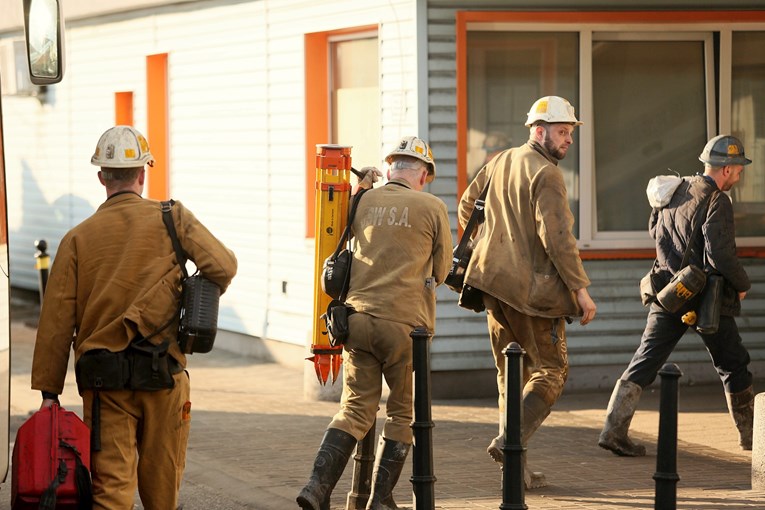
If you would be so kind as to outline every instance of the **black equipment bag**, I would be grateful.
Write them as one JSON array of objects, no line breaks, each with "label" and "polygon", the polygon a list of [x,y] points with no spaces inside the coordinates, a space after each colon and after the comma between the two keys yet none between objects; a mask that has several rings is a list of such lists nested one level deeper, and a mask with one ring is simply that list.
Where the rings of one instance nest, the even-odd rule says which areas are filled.
[{"label": "black equipment bag", "polygon": [[444,281],[445,284],[452,290],[458,293],[462,293],[464,284],[465,273],[471,259],[476,240],[473,239],[473,231],[482,224],[485,218],[485,200],[491,180],[489,178],[481,193],[474,203],[474,207],[459,243],[453,250],[453,257],[452,266]]},{"label": "black equipment bag", "polygon": [[656,295],[656,299],[661,306],[670,313],[678,313],[682,314],[698,300],[693,299],[703,290],[706,283],[707,276],[703,269],[689,263],[693,242],[700,231],[702,225],[706,220],[708,210],[712,197],[719,191],[712,191],[702,202],[694,215],[695,224],[683,255],[680,269],[674,274],[669,282]]},{"label": "black equipment bag", "polygon": [[178,261],[183,273],[182,288],[178,336],[178,341],[182,352],[186,354],[201,353],[207,353],[212,350],[217,332],[217,326],[220,292],[220,287],[213,282],[197,272],[193,276],[189,276],[185,266],[188,259],[179,242],[172,217],[171,209],[174,201],[162,201],[163,219],[171,239]]},{"label": "black equipment bag", "polygon": [[335,300],[344,301],[350,282],[351,266],[353,257],[353,253],[351,241],[351,232],[352,224],[359,201],[366,189],[362,189],[355,196],[349,212],[346,227],[341,235],[337,246],[333,254],[326,258],[323,264],[322,274],[320,279],[323,292]]},{"label": "black equipment bag", "polygon": [[348,319],[351,314],[356,313],[352,307],[341,301],[333,299],[328,306],[326,313],[322,315],[326,326],[328,338],[331,346],[336,347],[344,344],[347,340],[349,336],[349,324]]},{"label": "black equipment bag", "polygon": [[724,277],[719,274],[709,274],[704,288],[699,301],[697,319],[695,326],[696,330],[702,334],[714,334],[718,331],[721,311],[722,298],[724,283]]},{"label": "black equipment bag", "polygon": [[[366,189],[362,189],[355,196],[348,215],[348,221],[334,253],[325,260],[321,279],[322,290],[328,295],[333,298],[330,302],[325,313],[321,317],[325,322],[328,338],[331,346],[336,347],[342,345],[348,340],[349,332],[348,317],[356,311],[345,303],[350,283],[350,274],[353,252],[350,238],[352,225],[359,202]],[[347,241],[348,247],[344,248]]]},{"label": "black equipment bag", "polygon": [[474,203],[474,207],[459,243],[454,249],[453,254],[452,266],[444,281],[450,289],[460,294],[458,303],[460,307],[479,313],[486,309],[483,303],[483,294],[481,290],[464,283],[465,274],[473,253],[474,247],[479,235],[473,236],[474,230],[483,224],[485,217],[485,200],[491,180],[489,177],[481,193]]}]

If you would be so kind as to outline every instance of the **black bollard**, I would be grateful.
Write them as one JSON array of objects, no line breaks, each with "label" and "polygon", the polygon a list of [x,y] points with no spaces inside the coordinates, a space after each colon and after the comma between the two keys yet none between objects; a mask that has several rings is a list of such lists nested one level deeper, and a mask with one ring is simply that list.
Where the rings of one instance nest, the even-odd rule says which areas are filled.
[{"label": "black bollard", "polygon": [[521,428],[523,407],[522,402],[523,383],[522,378],[522,359],[525,352],[518,343],[513,342],[503,351],[506,357],[505,364],[505,421],[503,453],[504,457],[502,477],[503,491],[503,501],[499,508],[503,510],[524,510],[528,508],[525,503],[525,496],[523,456],[525,449],[522,444],[522,435]]},{"label": "black bollard", "polygon": [[362,440],[358,442],[353,459],[355,460],[351,485],[351,490],[347,495],[346,510],[364,510],[371,494],[371,485],[375,456],[376,425],[374,420],[370,429]]},{"label": "black bollard", "polygon": [[658,373],[661,377],[661,384],[659,430],[656,471],[653,477],[655,481],[655,510],[676,510],[676,485],[680,478],[677,472],[677,436],[678,414],[678,379],[683,375],[676,364],[666,363]]},{"label": "black bollard", "polygon": [[38,272],[38,279],[40,303],[42,304],[45,288],[47,284],[49,270],[50,256],[46,253],[47,247],[47,242],[42,239],[34,241],[36,250],[35,255],[36,262],[35,265]]},{"label": "black bollard", "polygon": [[434,484],[437,478],[433,475],[432,438],[432,431],[434,424],[431,418],[431,391],[430,386],[431,378],[430,367],[429,344],[431,334],[423,327],[417,327],[409,334],[413,341],[414,400],[414,419],[412,426],[414,439],[413,446],[413,467],[411,481],[413,485],[413,496],[416,510],[435,510]]}]

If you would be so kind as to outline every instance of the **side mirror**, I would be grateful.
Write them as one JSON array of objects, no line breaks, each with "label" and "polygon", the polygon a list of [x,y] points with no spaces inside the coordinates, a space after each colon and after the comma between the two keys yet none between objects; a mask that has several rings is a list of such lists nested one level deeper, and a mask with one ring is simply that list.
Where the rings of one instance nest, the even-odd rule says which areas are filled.
[{"label": "side mirror", "polygon": [[58,0],[24,0],[24,8],[25,30],[27,49],[27,56],[32,84],[38,85],[47,85],[57,83],[62,80],[64,72],[64,25],[61,4]]}]

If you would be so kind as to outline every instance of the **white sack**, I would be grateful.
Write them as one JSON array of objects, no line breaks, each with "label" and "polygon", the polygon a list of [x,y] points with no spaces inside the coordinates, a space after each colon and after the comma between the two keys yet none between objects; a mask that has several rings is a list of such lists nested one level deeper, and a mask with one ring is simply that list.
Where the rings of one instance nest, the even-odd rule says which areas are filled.
[{"label": "white sack", "polygon": [[683,180],[681,177],[674,175],[660,175],[649,180],[646,192],[650,205],[654,208],[661,208],[666,206],[670,201],[676,189]]}]

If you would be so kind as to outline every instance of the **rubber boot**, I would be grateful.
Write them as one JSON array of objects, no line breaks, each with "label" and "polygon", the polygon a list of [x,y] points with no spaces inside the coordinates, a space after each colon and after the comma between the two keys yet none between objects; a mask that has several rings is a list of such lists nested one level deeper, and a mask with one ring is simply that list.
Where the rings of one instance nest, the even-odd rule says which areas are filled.
[{"label": "rubber boot", "polygon": [[[524,411],[522,427],[522,444],[526,446],[530,438],[536,431],[551,412],[551,406],[546,403],[542,398],[535,393],[531,392],[526,394],[523,399]],[[542,472],[530,470],[526,461],[526,452],[524,452],[523,459],[525,489],[532,489],[547,487],[546,477]]]},{"label": "rubber boot", "polygon": [[393,490],[399,478],[411,445],[405,443],[390,440],[380,437],[373,474],[372,490],[365,510],[393,510],[398,509],[392,495]]},{"label": "rubber boot", "polygon": [[492,440],[487,448],[487,452],[492,459],[496,462],[502,464],[504,460],[504,456],[502,451],[502,447],[504,443],[505,425],[505,414],[504,409],[500,409],[499,416],[499,434]]},{"label": "rubber boot", "polygon": [[726,393],[726,399],[731,416],[739,433],[739,444],[743,450],[752,450],[754,403],[754,392],[751,386],[745,390],[735,393]]},{"label": "rubber boot", "polygon": [[[551,412],[551,406],[535,393],[531,392],[524,395],[523,402],[523,419],[521,425],[522,443],[525,447],[532,436]],[[543,473],[530,470],[527,466],[525,452],[523,459],[524,469],[524,481],[526,489],[530,489],[539,488],[547,486],[547,482]],[[500,435],[493,439],[487,450],[487,451],[494,461],[502,464],[504,460],[504,455],[502,451],[502,447],[504,443],[504,430],[502,430]],[[504,429],[504,418],[500,417],[500,426]]]},{"label": "rubber boot", "polygon": [[329,510],[331,493],[342,474],[350,456],[358,441],[351,435],[339,429],[329,428],[325,433],[314,463],[313,470],[307,485],[301,491],[297,498],[300,508],[312,510]]},{"label": "rubber boot", "polygon": [[598,440],[599,447],[612,451],[615,455],[636,457],[646,455],[645,446],[632,442],[628,436],[628,431],[643,389],[636,383],[619,379],[615,386],[608,405],[606,420]]}]

